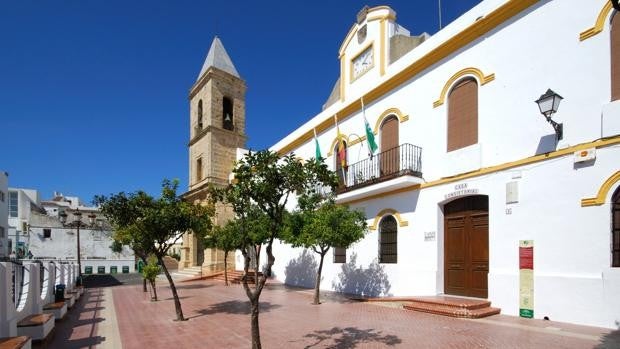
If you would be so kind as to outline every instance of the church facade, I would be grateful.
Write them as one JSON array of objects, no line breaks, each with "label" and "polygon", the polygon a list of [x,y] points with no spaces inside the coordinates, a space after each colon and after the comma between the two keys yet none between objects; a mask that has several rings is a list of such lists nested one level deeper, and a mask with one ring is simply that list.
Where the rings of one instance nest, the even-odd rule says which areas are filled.
[{"label": "church facade", "polygon": [[[374,297],[450,295],[488,299],[505,314],[616,328],[620,318],[620,95],[620,20],[608,0],[581,1],[485,0],[433,35],[413,35],[396,21],[396,11],[386,6],[361,9],[339,50],[340,74],[321,112],[270,148],[284,155],[293,152],[305,161],[316,156],[315,135],[326,162],[340,177],[337,201],[365,213],[370,230],[362,240],[346,249],[337,249],[324,261],[322,289]],[[288,284],[312,287],[317,262],[312,253],[283,244],[275,244],[274,278]],[[232,131],[227,155],[234,156],[233,146],[243,148],[243,130]],[[203,138],[190,143],[190,174],[199,154],[191,151]],[[189,197],[199,194],[202,184],[191,177]],[[367,126],[379,149],[372,152],[366,130]],[[338,157],[338,143],[343,140],[346,149],[344,159]],[[189,93],[193,111],[199,100],[198,94]],[[224,171],[208,180],[229,178]],[[200,78],[192,91],[203,89]],[[244,119],[242,110],[234,118]]]}]

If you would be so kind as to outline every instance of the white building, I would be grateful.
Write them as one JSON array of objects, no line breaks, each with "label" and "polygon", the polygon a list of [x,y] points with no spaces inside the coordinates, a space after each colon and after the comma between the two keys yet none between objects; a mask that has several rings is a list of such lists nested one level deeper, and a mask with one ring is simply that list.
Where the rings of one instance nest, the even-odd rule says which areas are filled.
[{"label": "white building", "polygon": [[9,244],[8,244],[10,252],[19,258],[25,258],[28,253],[28,246],[30,242],[30,236],[28,232],[31,217],[34,212],[45,214],[45,210],[40,205],[40,201],[38,192],[32,189],[16,188],[8,188],[8,202]]},{"label": "white building", "polygon": [[0,170],[0,259],[8,257],[10,253],[8,245],[8,233],[9,229],[8,220],[8,173]]},{"label": "white building", "polygon": [[[78,210],[81,214],[80,237],[80,256],[82,272],[87,273],[133,272],[135,268],[135,258],[132,250],[124,246],[121,252],[115,252],[111,250],[113,230],[96,207],[85,206],[77,197],[64,196],[58,193],[54,193],[54,197],[48,201],[40,201],[36,190],[10,189],[9,192],[14,194],[17,199],[15,217],[8,219],[18,223],[12,223],[11,227],[17,227],[15,245],[23,251],[16,254],[21,258],[27,258],[31,254],[33,259],[77,261],[77,226],[69,224],[75,221],[75,214]],[[67,215],[67,224],[61,224],[60,217],[62,213]]]},{"label": "white building", "polygon": [[[620,319],[620,97],[620,21],[608,0],[581,1],[485,0],[432,36],[408,36],[408,31],[396,23],[396,12],[384,6],[362,10],[339,48],[341,74],[323,111],[270,148],[284,154],[292,152],[306,160],[315,156],[314,130],[327,162],[344,177],[337,200],[366,213],[370,229],[364,239],[324,263],[322,288],[375,296],[457,295],[487,298],[505,314],[517,315],[524,309],[533,310],[533,317],[615,328]],[[315,263],[313,254],[284,245],[274,246],[276,279],[311,287],[315,279],[307,275]],[[561,140],[534,103],[549,88],[564,97],[552,119],[564,125]],[[348,147],[344,170],[335,156],[338,141],[335,119]],[[364,126],[364,113],[380,148],[369,158]]]}]

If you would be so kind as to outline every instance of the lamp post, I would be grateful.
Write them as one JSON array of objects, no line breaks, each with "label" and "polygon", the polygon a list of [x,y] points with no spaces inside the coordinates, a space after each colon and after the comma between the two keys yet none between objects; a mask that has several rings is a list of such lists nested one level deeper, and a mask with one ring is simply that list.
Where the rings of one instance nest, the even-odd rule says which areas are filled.
[{"label": "lamp post", "polygon": [[77,251],[78,273],[78,280],[81,280],[82,271],[81,268],[80,238],[80,228],[84,226],[91,226],[95,225],[96,215],[92,213],[88,215],[89,221],[88,225],[82,222],[82,213],[78,208],[73,213],[75,219],[67,224],[67,219],[68,215],[64,211],[59,214],[60,221],[63,226],[70,227],[75,227],[77,232]]},{"label": "lamp post", "polygon": [[556,113],[560,103],[560,101],[564,98],[559,95],[550,89],[548,89],[539,99],[535,101],[538,105],[541,113],[552,126],[554,129],[556,136],[556,141],[562,140],[563,136],[563,124],[555,122],[551,117],[554,113]]}]

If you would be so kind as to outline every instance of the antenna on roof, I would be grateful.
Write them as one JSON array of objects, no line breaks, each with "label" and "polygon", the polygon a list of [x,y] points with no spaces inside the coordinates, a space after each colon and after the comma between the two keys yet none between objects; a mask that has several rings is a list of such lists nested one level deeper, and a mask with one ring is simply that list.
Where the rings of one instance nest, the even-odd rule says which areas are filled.
[{"label": "antenna on roof", "polygon": [[441,0],[438,0],[438,10],[439,26],[439,30],[443,29],[442,28],[442,17],[441,4]]}]

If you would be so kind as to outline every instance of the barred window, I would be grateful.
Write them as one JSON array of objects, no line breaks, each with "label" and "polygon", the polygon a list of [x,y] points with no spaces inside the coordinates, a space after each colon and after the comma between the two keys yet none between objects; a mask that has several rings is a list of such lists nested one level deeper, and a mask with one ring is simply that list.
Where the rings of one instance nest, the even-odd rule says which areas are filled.
[{"label": "barred window", "polygon": [[46,238],[51,238],[51,229],[47,228],[44,228],[43,231],[43,237]]},{"label": "barred window", "polygon": [[18,193],[16,192],[9,192],[9,217],[17,217],[18,215]]},{"label": "barred window", "polygon": [[395,218],[391,215],[383,218],[380,223],[379,228],[379,263],[397,263],[397,223]]},{"label": "barred window", "polygon": [[611,236],[612,244],[612,267],[620,267],[620,186],[615,192],[612,198],[612,213],[611,211],[612,219],[612,238]]},{"label": "barred window", "polygon": [[346,248],[334,247],[334,263],[346,263]]}]

